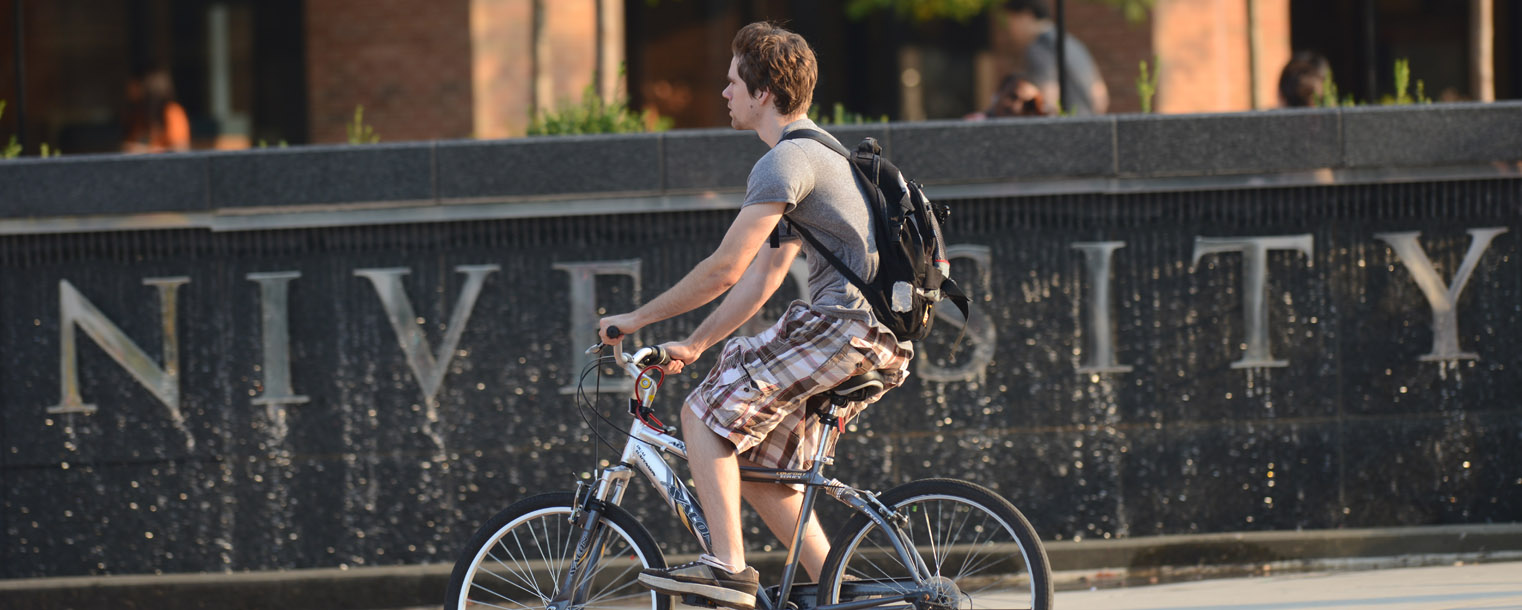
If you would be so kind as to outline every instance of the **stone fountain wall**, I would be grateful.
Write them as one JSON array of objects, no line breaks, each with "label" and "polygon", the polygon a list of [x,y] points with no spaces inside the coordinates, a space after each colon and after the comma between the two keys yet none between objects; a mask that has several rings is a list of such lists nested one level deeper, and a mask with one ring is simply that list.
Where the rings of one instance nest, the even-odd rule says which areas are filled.
[{"label": "stone fountain wall", "polygon": [[[704,130],[660,135],[293,149],[141,158],[84,157],[0,164],[0,532],[0,578],[447,563],[480,521],[524,494],[569,489],[617,451],[596,445],[573,400],[597,313],[622,311],[665,290],[718,243],[760,144],[750,135]],[[878,490],[926,475],[968,478],[1006,493],[1048,539],[1070,540],[1183,533],[1503,522],[1522,520],[1522,263],[1521,104],[1182,117],[907,124],[842,129],[843,140],[872,135],[952,208],[953,272],[976,297],[973,319],[945,318],[921,346],[912,381],[852,423],[835,474]],[[677,551],[688,550],[672,517],[647,505],[635,510]],[[696,326],[697,314],[647,328],[640,342],[679,338]],[[616,377],[603,377],[597,410],[615,416],[624,408]],[[661,404],[669,422],[694,376],[668,379]],[[786,285],[753,324],[763,324],[799,293],[800,280]],[[630,503],[655,501],[638,489]]]}]

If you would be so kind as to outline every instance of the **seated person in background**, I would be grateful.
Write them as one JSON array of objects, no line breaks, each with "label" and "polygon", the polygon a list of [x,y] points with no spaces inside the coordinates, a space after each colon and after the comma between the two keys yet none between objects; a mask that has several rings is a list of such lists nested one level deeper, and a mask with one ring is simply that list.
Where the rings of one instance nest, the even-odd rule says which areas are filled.
[{"label": "seated person in background", "polygon": [[[1040,90],[1042,114],[1056,115],[1060,113],[1072,116],[1092,116],[1106,113],[1109,102],[1109,93],[1099,69],[1087,47],[1069,32],[1065,37],[1064,50],[1066,68],[1062,92],[1058,88],[1057,45],[1056,31],[1047,0],[1004,0],[999,15],[1003,27],[1016,48],[1021,49],[1024,59],[1023,74]],[[1065,108],[1056,108],[1060,98]]]},{"label": "seated person in background", "polygon": [[1011,74],[1003,80],[990,106],[982,114],[989,118],[1028,116],[1042,116],[1045,104],[1039,89],[1034,83],[1019,74]]},{"label": "seated person in background", "polygon": [[1329,75],[1329,64],[1325,58],[1315,52],[1303,51],[1295,54],[1282,70],[1279,82],[1279,94],[1282,107],[1313,107],[1320,106],[1325,81]]},{"label": "seated person in background", "polygon": [[128,80],[125,93],[126,107],[122,118],[125,135],[121,150],[128,153],[180,151],[190,151],[190,129],[187,115],[183,107],[176,102],[172,78],[167,70],[156,69]]}]

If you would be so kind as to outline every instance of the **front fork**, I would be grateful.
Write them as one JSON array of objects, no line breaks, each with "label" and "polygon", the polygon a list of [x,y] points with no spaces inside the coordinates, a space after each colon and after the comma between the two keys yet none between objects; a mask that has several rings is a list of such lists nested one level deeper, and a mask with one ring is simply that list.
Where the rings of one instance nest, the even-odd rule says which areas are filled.
[{"label": "front fork", "polygon": [[547,610],[566,610],[584,605],[599,562],[603,557],[608,529],[601,524],[604,507],[620,503],[632,472],[625,465],[607,468],[595,486],[578,481],[575,496],[573,511],[569,520],[577,529],[573,555],[559,581],[561,585],[547,605]]}]

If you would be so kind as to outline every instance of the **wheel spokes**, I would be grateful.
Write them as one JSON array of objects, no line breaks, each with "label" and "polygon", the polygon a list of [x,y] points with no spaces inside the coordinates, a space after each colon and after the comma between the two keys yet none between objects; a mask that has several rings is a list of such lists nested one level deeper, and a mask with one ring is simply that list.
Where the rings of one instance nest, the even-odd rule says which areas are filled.
[{"label": "wheel spokes", "polygon": [[[1015,607],[1029,608],[1034,603],[1035,585],[1026,567],[1026,549],[1012,527],[987,507],[955,497],[922,497],[896,506],[899,513],[911,516],[904,528],[904,533],[924,559],[937,594],[947,596],[946,602],[960,608]],[[906,593],[913,590],[914,568],[904,565],[892,546],[892,534],[872,526],[859,537],[841,573],[884,581],[884,587],[873,589],[857,589],[856,594],[864,596],[885,595],[889,587]],[[837,585],[836,593],[849,591],[848,585]]]},{"label": "wheel spokes", "polygon": [[519,610],[525,608],[542,608],[558,597],[569,595],[580,597],[573,609],[626,608],[633,602],[656,599],[639,585],[635,577],[645,564],[637,548],[623,531],[606,523],[601,534],[601,551],[578,568],[589,570],[570,580],[565,578],[576,558],[573,550],[582,531],[579,527],[567,527],[567,511],[534,514],[509,524],[482,554],[466,585],[469,605],[504,610]]}]

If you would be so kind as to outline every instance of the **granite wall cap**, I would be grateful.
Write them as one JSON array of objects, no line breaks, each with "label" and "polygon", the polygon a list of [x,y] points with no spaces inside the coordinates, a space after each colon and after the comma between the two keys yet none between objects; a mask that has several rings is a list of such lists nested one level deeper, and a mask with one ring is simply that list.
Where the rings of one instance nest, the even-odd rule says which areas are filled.
[{"label": "granite wall cap", "polygon": [[1040,177],[1107,176],[1113,174],[1112,137],[1112,118],[1031,118],[972,121],[936,121],[892,124],[892,161],[909,177],[928,184],[990,181]]},{"label": "granite wall cap", "polygon": [[[677,192],[686,192],[706,190],[736,190],[745,188],[752,167],[769,149],[753,130],[710,129],[674,131],[662,134],[666,190]],[[887,155],[891,151],[890,125],[886,123],[853,125],[821,125],[820,128],[834,136],[848,148],[853,148],[864,138],[869,136],[877,139]]]},{"label": "granite wall cap", "polygon": [[613,135],[551,136],[483,141],[446,141],[437,143],[438,194],[441,199],[460,199],[596,193],[652,193],[660,191],[659,138],[650,134],[618,134]]},{"label": "granite wall cap", "polygon": [[1522,160],[1522,101],[1454,103],[1375,107],[1355,107],[1342,110],[1345,145],[1345,163],[1350,166],[1429,166],[1479,162],[1508,162]]},{"label": "granite wall cap", "polygon": [[726,128],[672,131],[661,134],[664,181],[664,188],[669,191],[680,192],[703,190],[721,190],[744,189],[751,169],[755,162],[770,149],[753,131],[743,131]]},{"label": "granite wall cap", "polygon": [[333,145],[264,149],[209,154],[212,207],[221,208],[425,200],[433,198],[432,141],[354,145]]},{"label": "granite wall cap", "polygon": [[[22,159],[0,162],[0,218],[130,215],[153,212],[188,212],[224,208],[391,202],[407,204],[464,203],[505,198],[592,195],[640,196],[743,189],[752,165],[768,148],[753,132],[718,128],[643,134],[540,137],[490,141],[405,142],[355,146],[308,146],[228,152],[202,152],[156,155],[81,155],[52,159]],[[884,143],[885,153],[911,177],[930,184],[975,184],[1048,179],[1157,178],[1267,174],[1327,168],[1379,169],[1470,165],[1522,161],[1522,101],[1266,111],[1226,114],[932,121],[824,126],[850,147],[869,135]]]},{"label": "granite wall cap", "polygon": [[826,125],[820,126],[834,136],[849,149],[853,150],[867,137],[875,138],[882,149],[882,154],[890,159],[894,159],[892,141],[892,123],[863,123],[861,124],[837,125]]},{"label": "granite wall cap", "polygon": [[1268,172],[1335,167],[1342,161],[1337,111],[1318,109],[1291,109],[1234,113],[1155,116],[1151,115],[1128,115],[1116,117],[1116,164],[1119,175],[1175,175]]},{"label": "granite wall cap", "polygon": [[208,208],[206,155],[198,153],[177,153],[158,155],[80,155],[46,159],[26,158],[0,161],[0,217],[14,218],[44,216],[123,214],[170,211],[200,211]]}]

